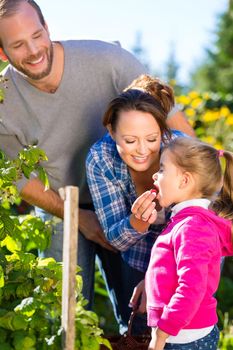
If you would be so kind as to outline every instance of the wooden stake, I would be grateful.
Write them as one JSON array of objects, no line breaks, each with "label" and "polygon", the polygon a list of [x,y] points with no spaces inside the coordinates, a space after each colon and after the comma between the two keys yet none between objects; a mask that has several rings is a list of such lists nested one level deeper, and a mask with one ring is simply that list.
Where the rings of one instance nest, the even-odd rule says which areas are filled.
[{"label": "wooden stake", "polygon": [[68,186],[58,192],[64,201],[64,226],[63,249],[63,271],[62,294],[62,316],[63,338],[63,350],[75,350],[75,320],[76,298],[75,294],[76,278],[77,257],[78,245],[78,187]]}]

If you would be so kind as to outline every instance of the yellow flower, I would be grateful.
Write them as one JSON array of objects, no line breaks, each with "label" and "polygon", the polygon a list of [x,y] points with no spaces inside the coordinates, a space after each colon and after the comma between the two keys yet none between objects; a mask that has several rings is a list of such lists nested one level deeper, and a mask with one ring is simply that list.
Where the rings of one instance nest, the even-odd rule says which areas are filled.
[{"label": "yellow flower", "polygon": [[223,149],[223,145],[219,142],[216,142],[214,145],[215,148],[218,149]]},{"label": "yellow flower", "polygon": [[203,99],[205,100],[209,100],[210,98],[210,94],[206,92],[202,94]]},{"label": "yellow flower", "polygon": [[191,100],[188,96],[182,95],[177,98],[177,102],[183,105],[189,105],[191,101]]},{"label": "yellow flower", "polygon": [[195,99],[199,97],[199,93],[198,93],[195,91],[190,91],[188,95],[191,99]]},{"label": "yellow flower", "polygon": [[198,97],[194,99],[193,100],[191,103],[191,107],[193,107],[195,109],[199,107],[202,103],[202,99],[199,97]]},{"label": "yellow flower", "polygon": [[195,121],[191,119],[189,119],[189,123],[193,128],[195,124]]},{"label": "yellow flower", "polygon": [[193,117],[196,113],[194,109],[192,108],[189,108],[185,109],[185,114],[189,117]]},{"label": "yellow flower", "polygon": [[226,119],[226,124],[229,125],[233,125],[233,115],[231,112],[231,115],[230,113]]},{"label": "yellow flower", "polygon": [[208,135],[210,136],[204,136],[202,137],[202,141],[203,141],[212,145],[214,145],[216,141],[216,139],[212,136]]},{"label": "yellow flower", "polygon": [[221,117],[227,117],[230,113],[231,115],[231,112],[228,107],[224,106],[221,107],[219,112],[220,112]]},{"label": "yellow flower", "polygon": [[207,122],[212,122],[217,120],[221,117],[220,116],[219,110],[216,111],[212,110],[208,110],[203,114],[202,119],[203,121],[209,123]]}]

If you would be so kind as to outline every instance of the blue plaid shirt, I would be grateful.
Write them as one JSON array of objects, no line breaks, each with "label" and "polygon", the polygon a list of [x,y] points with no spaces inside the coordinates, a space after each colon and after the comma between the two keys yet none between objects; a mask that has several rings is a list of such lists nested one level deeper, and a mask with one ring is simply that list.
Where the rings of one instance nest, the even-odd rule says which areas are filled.
[{"label": "blue plaid shirt", "polygon": [[[165,225],[150,225],[149,230],[143,233],[138,233],[130,224],[131,207],[137,196],[136,190],[131,178],[127,165],[123,162],[117,151],[115,140],[114,142],[108,133],[103,138],[96,142],[91,148],[87,156],[86,165],[87,180],[93,201],[96,213],[106,237],[110,244],[120,251],[124,260],[132,267],[145,273],[148,266],[151,249],[155,240],[162,230]],[[175,131],[176,137],[183,134]]]}]

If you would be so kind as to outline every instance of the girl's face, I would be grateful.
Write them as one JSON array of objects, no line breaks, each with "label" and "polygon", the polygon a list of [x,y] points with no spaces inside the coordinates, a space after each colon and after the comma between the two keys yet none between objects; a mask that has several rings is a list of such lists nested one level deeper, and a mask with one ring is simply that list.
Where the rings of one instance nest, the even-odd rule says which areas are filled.
[{"label": "girl's face", "polygon": [[171,152],[169,150],[165,150],[161,155],[160,164],[160,168],[158,172],[153,175],[154,185],[158,192],[157,197],[159,204],[163,207],[167,207],[174,203],[180,202],[180,197],[182,193],[182,189],[181,186],[184,180],[183,176],[183,172],[180,168],[175,165]]},{"label": "girl's face", "polygon": [[123,161],[132,169],[136,171],[142,172],[147,170],[157,162],[159,158],[160,145],[161,141],[161,132],[158,124],[154,118],[150,113],[134,110],[129,111],[122,111],[119,115],[116,130],[111,132],[112,137],[116,142],[118,152]]}]

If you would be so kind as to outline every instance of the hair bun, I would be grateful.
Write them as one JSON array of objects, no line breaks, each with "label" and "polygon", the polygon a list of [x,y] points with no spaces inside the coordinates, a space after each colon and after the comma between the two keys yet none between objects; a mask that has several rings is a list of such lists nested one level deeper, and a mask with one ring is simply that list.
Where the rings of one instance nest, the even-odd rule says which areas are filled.
[{"label": "hair bun", "polygon": [[145,74],[141,75],[132,82],[124,91],[126,91],[130,89],[138,89],[143,91],[151,95],[155,98],[157,102],[159,102],[164,110],[165,114],[168,114],[174,105],[174,93],[172,87],[159,79],[160,78],[155,78],[149,75]]}]

